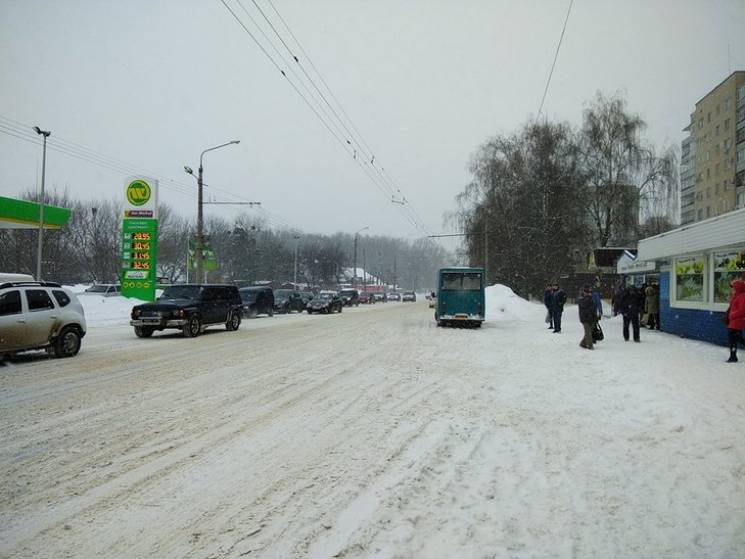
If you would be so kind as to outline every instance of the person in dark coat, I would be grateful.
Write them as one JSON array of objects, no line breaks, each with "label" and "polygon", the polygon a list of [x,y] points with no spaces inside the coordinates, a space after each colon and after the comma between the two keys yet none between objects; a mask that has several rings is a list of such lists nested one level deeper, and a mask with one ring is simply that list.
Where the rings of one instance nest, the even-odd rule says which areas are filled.
[{"label": "person in dark coat", "polygon": [[553,287],[551,284],[547,284],[544,293],[543,297],[544,305],[547,310],[548,321],[549,325],[548,329],[554,329],[553,321],[553,317],[551,309],[551,303],[553,295]]},{"label": "person in dark coat", "polygon": [[598,283],[592,288],[591,293],[592,299],[595,306],[595,319],[593,323],[593,333],[598,329],[598,324],[602,317],[603,313],[602,299],[600,293]]},{"label": "person in dark coat", "polygon": [[740,280],[736,280],[731,283],[734,292],[729,307],[726,314],[730,352],[730,356],[727,362],[738,362],[737,353],[737,348],[738,344],[744,344],[742,332],[745,328],[745,281]]},{"label": "person in dark coat", "polygon": [[578,301],[579,318],[584,330],[584,334],[582,339],[579,344],[582,348],[593,350],[594,348],[593,332],[597,318],[597,309],[590,286],[586,284],[580,292],[580,297]]},{"label": "person in dark coat", "polygon": [[622,284],[621,280],[617,280],[614,285],[613,290],[611,302],[612,308],[612,314],[615,318],[619,313],[620,299],[622,292]]},{"label": "person in dark coat", "polygon": [[551,301],[551,313],[553,317],[554,333],[561,333],[561,320],[564,307],[567,297],[565,292],[561,288],[558,283],[554,283],[553,295]]},{"label": "person in dark coat", "polygon": [[629,340],[629,325],[633,326],[633,338],[635,342],[640,342],[640,328],[639,315],[642,308],[642,299],[639,290],[632,284],[627,287],[622,293],[620,303],[620,310],[623,316],[623,336],[626,342]]}]

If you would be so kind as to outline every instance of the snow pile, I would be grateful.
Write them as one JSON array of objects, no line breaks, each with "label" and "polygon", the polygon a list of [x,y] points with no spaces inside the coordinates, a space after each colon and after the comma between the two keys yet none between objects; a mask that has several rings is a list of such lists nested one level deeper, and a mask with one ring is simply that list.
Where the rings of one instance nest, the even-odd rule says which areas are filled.
[{"label": "snow pile", "polygon": [[486,287],[485,291],[486,305],[486,321],[514,320],[528,320],[532,321],[541,315],[545,313],[545,308],[541,305],[530,302],[516,295],[511,288],[501,284],[497,284]]},{"label": "snow pile", "polygon": [[144,302],[137,299],[132,299],[119,296],[114,296],[106,297],[95,295],[81,295],[78,298],[84,308],[87,326],[96,325],[94,326],[105,325],[128,324],[132,307]]}]

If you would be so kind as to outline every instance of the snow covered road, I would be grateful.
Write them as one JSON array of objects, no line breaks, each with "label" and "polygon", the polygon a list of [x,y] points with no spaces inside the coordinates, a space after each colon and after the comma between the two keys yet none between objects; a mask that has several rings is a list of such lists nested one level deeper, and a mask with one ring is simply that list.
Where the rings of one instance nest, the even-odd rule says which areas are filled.
[{"label": "snow covered road", "polygon": [[398,557],[623,558],[745,557],[745,363],[726,365],[722,348],[643,331],[643,344],[623,343],[617,319],[605,321],[606,338],[593,353],[577,348],[581,329],[573,306],[567,309],[563,334],[553,335],[544,328],[542,308],[492,291],[490,321],[480,331],[436,328],[426,303],[377,305],[328,316],[283,316],[245,321],[238,332],[210,331],[194,340],[168,334],[139,341],[128,326],[112,324],[91,328],[78,358],[66,360],[33,359],[0,369],[0,504],[0,557]]}]

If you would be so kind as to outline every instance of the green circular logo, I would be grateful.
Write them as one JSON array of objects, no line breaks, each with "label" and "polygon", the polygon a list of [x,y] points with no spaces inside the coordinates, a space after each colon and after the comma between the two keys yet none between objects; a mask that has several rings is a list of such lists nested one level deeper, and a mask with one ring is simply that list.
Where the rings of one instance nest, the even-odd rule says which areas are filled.
[{"label": "green circular logo", "polygon": [[127,199],[129,203],[135,206],[141,206],[145,204],[150,200],[151,194],[151,189],[147,182],[140,180],[135,180],[128,185],[126,193]]}]

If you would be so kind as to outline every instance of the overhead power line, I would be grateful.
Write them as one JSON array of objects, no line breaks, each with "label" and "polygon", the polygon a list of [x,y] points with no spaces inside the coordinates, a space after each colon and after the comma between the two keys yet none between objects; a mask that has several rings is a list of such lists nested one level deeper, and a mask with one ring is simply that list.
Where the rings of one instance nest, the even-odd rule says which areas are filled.
[{"label": "overhead power line", "polygon": [[[270,5],[304,56],[308,61],[311,67],[342,113],[355,133],[350,130],[312,78],[296,55],[261,8],[256,0],[252,1],[294,60],[301,68],[304,74],[329,108],[342,125],[347,133],[357,144],[359,149],[365,156],[365,163],[369,160],[371,165],[386,185],[390,191],[391,201],[407,206],[407,210],[421,228],[426,232],[426,226],[414,207],[403,195],[400,189],[387,173],[380,163],[374,165],[375,155],[361,133],[327,83],[320,72],[274,4],[271,0],[267,0]],[[400,195],[401,200],[395,200],[396,192]]]},{"label": "overhead power line", "polygon": [[[110,156],[94,149],[55,134],[48,139],[48,149],[115,173],[123,175],[143,175],[158,180],[161,187],[192,198],[195,194],[195,189],[193,185],[179,181],[156,172],[151,169]],[[0,133],[36,145],[42,145],[40,141],[30,125],[8,117],[0,115]],[[297,231],[303,230],[278,215],[266,210],[262,205],[261,211],[267,222],[278,228],[286,228]],[[205,184],[205,188],[228,196],[242,204],[249,204],[253,202],[249,199],[224,188]]]},{"label": "overhead power line", "polygon": [[[388,200],[395,201],[398,193],[401,214],[415,228],[427,232],[426,226],[419,215],[402,193],[400,189],[385,172],[367,143],[329,86],[273,3],[269,0],[271,6],[299,49],[310,63],[311,67],[336,105],[334,106],[301,62],[296,53],[256,0],[251,0],[254,6],[289,55],[290,61],[281,53],[280,49],[262,28],[240,0],[235,0],[270,47],[265,47],[231,7],[226,0],[220,0],[223,5],[272,64],[279,71],[327,130]],[[292,60],[297,64],[313,91],[292,68]],[[275,52],[276,59],[269,51]],[[289,67],[286,72],[282,65]]]},{"label": "overhead power line", "polygon": [[540,117],[544,104],[553,73],[555,68],[559,52],[564,36],[574,0],[570,0],[570,1],[561,33],[549,75],[546,84],[542,98],[537,116]]}]

